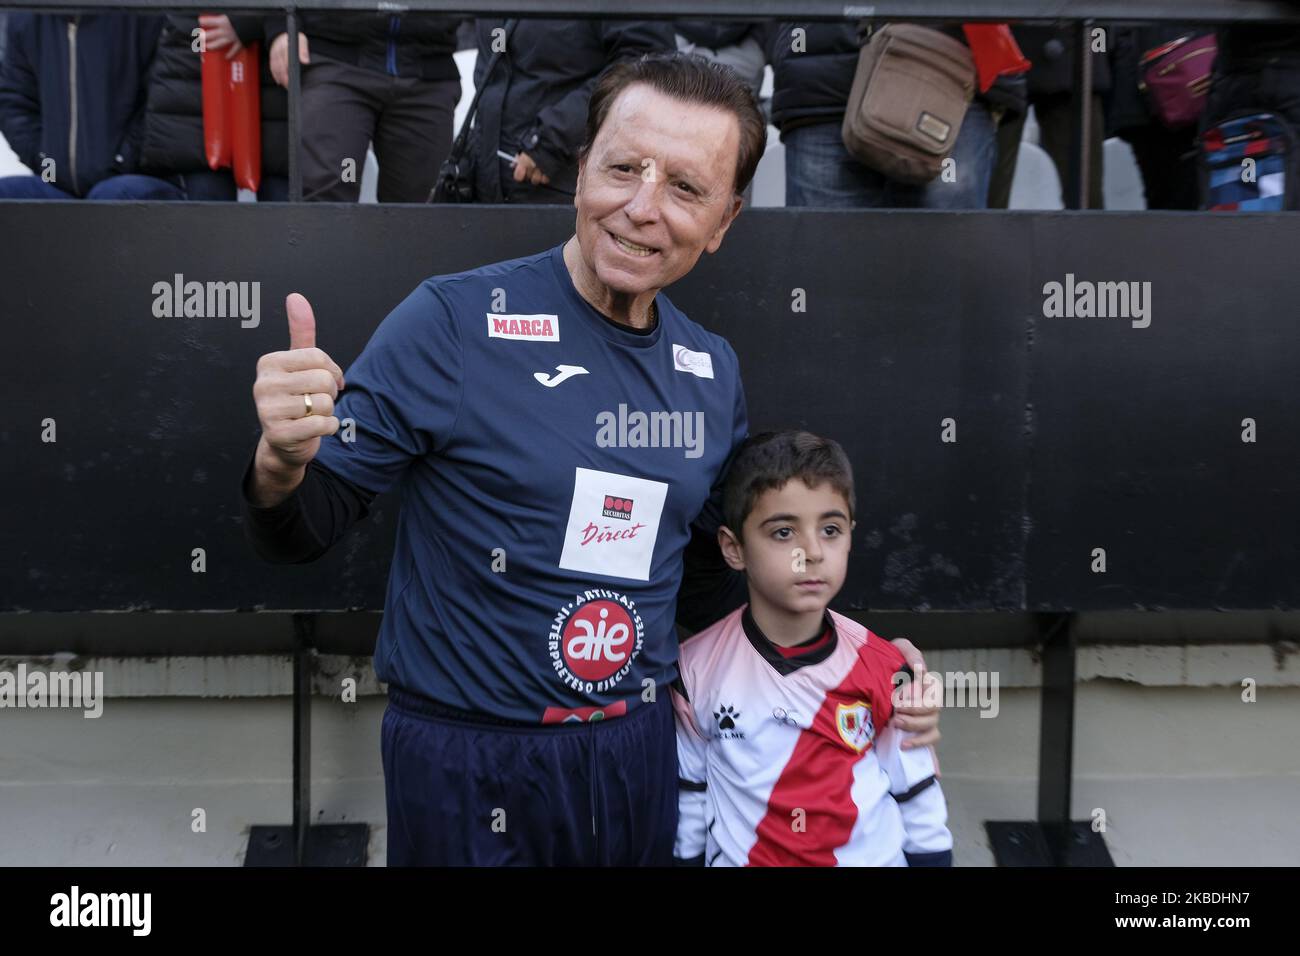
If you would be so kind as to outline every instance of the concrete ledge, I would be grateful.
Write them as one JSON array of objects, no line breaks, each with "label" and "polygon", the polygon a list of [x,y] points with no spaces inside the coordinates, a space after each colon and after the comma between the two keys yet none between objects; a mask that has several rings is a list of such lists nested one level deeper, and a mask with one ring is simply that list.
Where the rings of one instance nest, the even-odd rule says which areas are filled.
[{"label": "concrete ledge", "polygon": [[[69,710],[4,711],[0,748],[0,804],[4,809],[5,840],[0,840],[0,865],[239,865],[251,825],[290,822],[292,710],[288,696],[229,698],[177,696],[111,700],[98,721]],[[1101,809],[1106,819],[1105,839],[1119,865],[1300,865],[1300,733],[1300,688],[1264,688],[1255,704],[1243,704],[1236,686],[1144,687],[1125,681],[1097,678],[1080,684],[1075,738],[1074,817],[1085,820]],[[1034,818],[1038,749],[1038,691],[1026,686],[1003,691],[996,720],[967,707],[944,713],[939,754],[959,865],[991,865],[983,821]],[[366,695],[353,704],[330,698],[316,701],[312,713],[312,820],[319,822],[365,821],[372,825],[371,864],[383,865],[386,829],[379,727],[385,705],[382,698]],[[206,816],[206,831],[193,831],[196,808]],[[474,821],[448,820],[449,827]]]},{"label": "concrete ledge", "polygon": [[[100,657],[59,654],[40,656],[0,656],[0,672],[59,671],[103,672],[104,696],[111,698],[169,697],[274,697],[292,694],[292,658],[289,654],[259,655],[138,657]],[[1078,674],[1080,682],[1107,679],[1123,681],[1146,687],[1242,687],[1243,680],[1252,679],[1256,687],[1300,687],[1300,644],[1283,641],[1268,644],[1094,645],[1079,647]],[[997,675],[997,688],[1038,688],[1041,682],[1040,661],[1034,648],[986,648],[930,651],[925,655],[932,671],[951,674]],[[341,697],[346,679],[353,681],[357,696],[384,694],[385,688],[375,676],[370,656],[317,654],[312,692],[327,697]]]}]

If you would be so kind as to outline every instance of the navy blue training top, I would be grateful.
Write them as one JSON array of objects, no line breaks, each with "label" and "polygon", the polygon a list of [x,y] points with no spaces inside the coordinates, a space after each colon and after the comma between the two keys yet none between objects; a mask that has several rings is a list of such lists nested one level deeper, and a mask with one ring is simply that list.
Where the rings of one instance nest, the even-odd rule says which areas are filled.
[{"label": "navy blue training top", "polygon": [[560,244],[547,252],[426,280],[387,316],[350,369],[334,414],[355,421],[355,438],[345,442],[345,430],[323,439],[315,461],[362,488],[379,494],[400,483],[402,506],[374,664],[379,678],[454,708],[541,723],[620,716],[676,678],[675,606],[691,524],[712,535],[720,522],[723,468],[747,432],[746,407],[735,354],[727,341],[692,322],[659,293],[657,324],[648,334],[627,330],[598,313],[573,287]]}]

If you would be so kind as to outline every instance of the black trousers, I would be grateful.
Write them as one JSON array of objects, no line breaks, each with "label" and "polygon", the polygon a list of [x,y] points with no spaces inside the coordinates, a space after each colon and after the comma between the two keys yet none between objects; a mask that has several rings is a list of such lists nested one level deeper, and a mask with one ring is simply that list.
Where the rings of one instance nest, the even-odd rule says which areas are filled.
[{"label": "black trousers", "polygon": [[1196,127],[1192,126],[1182,130],[1170,131],[1154,121],[1150,125],[1122,130],[1119,134],[1132,148],[1142,176],[1147,209],[1196,210],[1199,202],[1196,158]]},{"label": "black trousers", "polygon": [[[1062,185],[1063,197],[1067,190],[1066,186],[1070,173],[1074,118],[1073,95],[1068,93],[1037,98],[1032,103],[1040,130],[1040,144],[1054,162]],[[1089,159],[1088,208],[1093,209],[1104,209],[1103,172],[1104,113],[1101,95],[1094,93],[1091,98],[1090,141],[1088,145]]]},{"label": "black trousers", "polygon": [[451,145],[454,110],[462,91],[458,80],[428,80],[394,76],[334,60],[312,51],[311,62],[302,66],[302,123],[300,152],[304,200],[357,202],[368,143],[372,144],[379,165],[378,202],[425,203]]},{"label": "black trousers", "polygon": [[[1074,115],[1072,96],[1067,94],[1037,98],[1032,104],[1039,127],[1040,145],[1053,161],[1061,183],[1063,202],[1070,170]],[[989,189],[988,208],[1008,209],[1012,183],[1017,165],[1018,151],[1027,115],[1022,113],[1004,118],[999,122],[997,136],[997,157]],[[1104,209],[1103,170],[1104,117],[1101,96],[1094,94],[1091,101],[1089,203],[1091,209]]]}]

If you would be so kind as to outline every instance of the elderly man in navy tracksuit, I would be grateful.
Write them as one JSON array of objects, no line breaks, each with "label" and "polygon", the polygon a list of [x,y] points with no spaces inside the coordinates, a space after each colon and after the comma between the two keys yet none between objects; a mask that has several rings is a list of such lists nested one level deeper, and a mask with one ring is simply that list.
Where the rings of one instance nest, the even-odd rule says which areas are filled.
[{"label": "elderly man in navy tracksuit", "polygon": [[[577,182],[575,234],[560,245],[525,257],[426,280],[386,317],[347,375],[315,344],[315,320],[305,298],[289,296],[290,350],[262,356],[254,392],[263,433],[244,482],[246,528],[260,554],[273,561],[310,561],[330,547],[378,494],[400,484],[404,502],[374,665],[390,691],[382,728],[390,864],[671,865],[676,822],[678,775],[669,685],[677,677],[677,622],[695,631],[744,602],[744,582],[723,564],[716,542],[726,464],[748,432],[746,406],[736,356],[728,342],[691,321],[661,292],[722,242],[761,155],[767,130],[749,87],[725,67],[675,53],[618,62],[593,90]],[[934,731],[936,712],[902,718],[908,728]],[[343,418],[355,422],[355,441],[338,433]]]}]

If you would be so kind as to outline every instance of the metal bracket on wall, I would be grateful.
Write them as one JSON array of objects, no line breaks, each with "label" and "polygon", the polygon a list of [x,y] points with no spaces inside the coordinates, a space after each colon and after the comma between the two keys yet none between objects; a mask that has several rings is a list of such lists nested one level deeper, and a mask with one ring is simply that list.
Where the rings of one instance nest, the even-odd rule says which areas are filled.
[{"label": "metal bracket on wall", "polygon": [[[1075,45],[1074,94],[1072,105],[1070,153],[1063,191],[1066,209],[1089,209],[1090,184],[1092,173],[1090,144],[1094,133],[1091,129],[1093,68],[1090,33],[1095,21],[1082,18],[1074,24],[1072,41]],[[1081,95],[1076,91],[1087,91]]]},{"label": "metal bracket on wall", "polygon": [[294,613],[293,760],[293,804],[291,825],[255,825],[251,827],[244,866],[366,866],[369,840],[369,823],[311,824],[310,775],[311,739],[310,735],[311,681],[315,656],[314,643],[315,615]]},{"label": "metal bracket on wall", "polygon": [[[288,74],[287,101],[287,140],[292,148],[288,148],[288,201],[293,203],[302,202],[302,171],[299,151],[301,147],[301,70],[299,56],[287,55]],[[299,14],[293,5],[286,8],[286,34],[287,50],[296,51],[299,46]]]},{"label": "metal bracket on wall", "polygon": [[1034,821],[986,821],[985,825],[997,866],[1114,866],[1102,834],[1094,831],[1088,821],[1070,821],[1076,666],[1076,640],[1073,613],[1038,615],[1042,645],[1042,682],[1040,716],[1040,749],[1038,783],[1038,819]]}]

